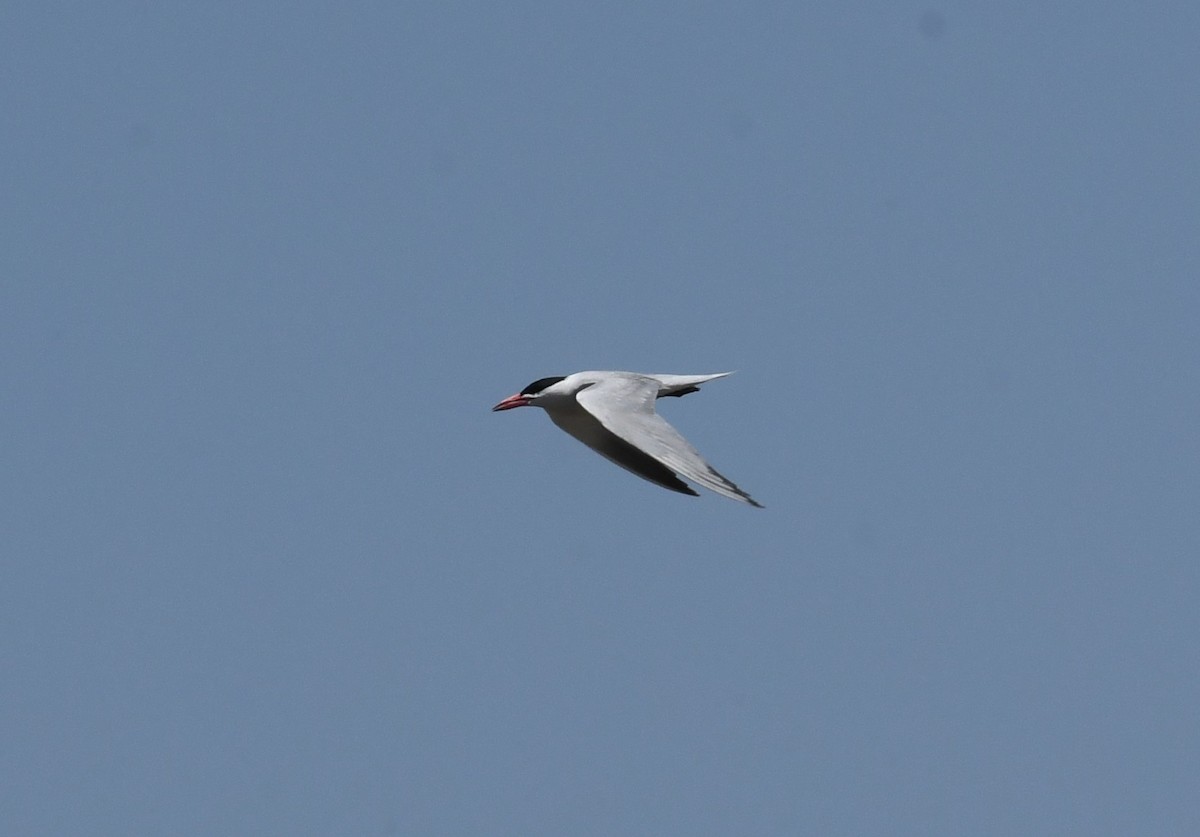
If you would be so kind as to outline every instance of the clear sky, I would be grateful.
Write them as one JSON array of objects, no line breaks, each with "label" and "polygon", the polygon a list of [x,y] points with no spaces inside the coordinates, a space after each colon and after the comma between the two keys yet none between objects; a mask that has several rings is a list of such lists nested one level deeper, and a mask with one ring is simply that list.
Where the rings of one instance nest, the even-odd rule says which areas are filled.
[{"label": "clear sky", "polygon": [[[0,15],[0,524],[0,833],[8,835],[707,835],[1200,834],[1200,3],[517,3],[8,3]],[[673,495],[615,468],[555,428],[539,410],[491,414],[490,405],[537,378],[587,369],[736,374],[661,409],[717,467],[767,506],[759,511],[716,496]]]}]

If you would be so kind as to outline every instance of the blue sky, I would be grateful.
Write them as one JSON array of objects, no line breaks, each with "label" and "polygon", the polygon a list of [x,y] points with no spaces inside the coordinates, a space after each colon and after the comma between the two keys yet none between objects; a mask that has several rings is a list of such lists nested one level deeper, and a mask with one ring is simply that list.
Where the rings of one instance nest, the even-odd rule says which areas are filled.
[{"label": "blue sky", "polygon": [[[1200,84],[1196,3],[711,4],[273,3],[10,3],[0,28],[2,464],[0,831],[7,834],[1200,834],[1200,669],[1196,648],[1200,503]],[[738,374],[661,409],[703,454],[768,508],[667,493],[608,464],[531,411],[491,414],[490,405],[536,378],[586,369]]]}]

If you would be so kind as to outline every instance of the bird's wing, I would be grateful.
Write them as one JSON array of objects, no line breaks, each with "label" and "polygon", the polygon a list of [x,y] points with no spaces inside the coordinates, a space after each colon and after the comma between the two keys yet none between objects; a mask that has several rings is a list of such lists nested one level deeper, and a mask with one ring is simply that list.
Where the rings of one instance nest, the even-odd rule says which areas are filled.
[{"label": "bird's wing", "polygon": [[547,413],[553,422],[563,430],[609,460],[632,473],[669,490],[698,497],[697,492],[677,477],[671,469],[604,427],[594,415],[577,404],[573,409],[547,409]]},{"label": "bird's wing", "polygon": [[732,372],[696,375],[666,374],[656,373],[644,375],[658,381],[660,385],[659,397],[668,396],[679,396],[697,391],[700,385],[712,381],[729,376]]},{"label": "bird's wing", "polygon": [[611,434],[672,471],[721,495],[760,507],[759,503],[710,466],[680,433],[654,411],[660,383],[655,379],[636,375],[622,375],[612,377],[586,387],[576,394],[576,401]]}]

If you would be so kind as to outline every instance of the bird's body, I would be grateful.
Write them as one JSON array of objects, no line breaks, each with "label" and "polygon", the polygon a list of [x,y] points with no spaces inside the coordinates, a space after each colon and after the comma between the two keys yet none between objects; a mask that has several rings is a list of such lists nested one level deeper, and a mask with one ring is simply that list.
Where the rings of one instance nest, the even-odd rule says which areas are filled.
[{"label": "bird's body", "polygon": [[612,371],[591,371],[536,380],[519,393],[500,402],[492,410],[497,411],[523,406],[542,406],[557,426],[611,461],[637,475],[670,490],[693,495],[698,493],[681,480],[681,476],[727,497],[759,507],[759,503],[710,466],[688,442],[655,411],[655,401],[662,397],[677,397],[698,391],[700,385],[732,373],[696,375],[645,374]]}]

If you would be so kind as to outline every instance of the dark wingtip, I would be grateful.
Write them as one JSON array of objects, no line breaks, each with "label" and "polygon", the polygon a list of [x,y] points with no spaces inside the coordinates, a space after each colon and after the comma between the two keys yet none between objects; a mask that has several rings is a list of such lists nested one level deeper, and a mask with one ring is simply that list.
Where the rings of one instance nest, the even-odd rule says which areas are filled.
[{"label": "dark wingtip", "polygon": [[734,483],[710,465],[708,465],[708,470],[710,474],[740,498],[749,504],[757,508],[766,508],[752,498],[748,493],[741,489]]},{"label": "dark wingtip", "polygon": [[684,395],[700,391],[698,386],[690,386],[679,390],[667,393],[665,395],[661,395],[658,397],[682,397]]}]

